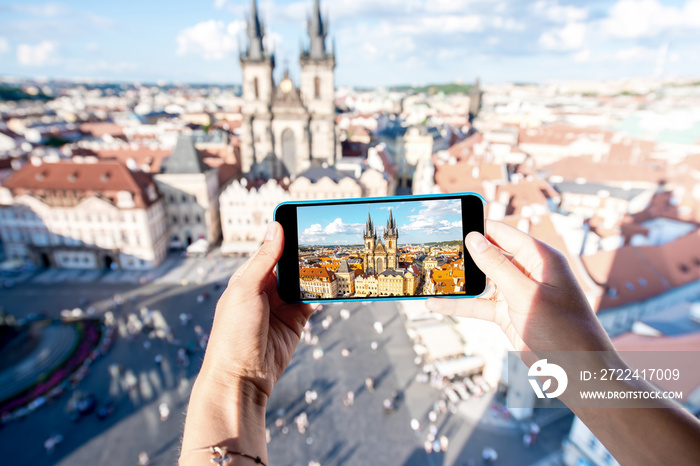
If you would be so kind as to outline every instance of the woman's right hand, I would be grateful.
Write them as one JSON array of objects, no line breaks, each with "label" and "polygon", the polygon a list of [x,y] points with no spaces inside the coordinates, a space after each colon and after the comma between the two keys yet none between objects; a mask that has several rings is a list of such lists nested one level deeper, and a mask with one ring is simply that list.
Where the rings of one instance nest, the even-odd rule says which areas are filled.
[{"label": "woman's right hand", "polygon": [[467,235],[465,243],[469,253],[477,265],[495,285],[489,292],[490,298],[448,299],[431,298],[425,303],[428,310],[448,315],[482,319],[492,321],[499,325],[517,351],[555,351],[559,350],[602,351],[614,350],[609,338],[586,299],[565,258],[560,252],[518,230],[503,223],[487,220],[486,231],[488,240],[478,232],[472,232]]}]

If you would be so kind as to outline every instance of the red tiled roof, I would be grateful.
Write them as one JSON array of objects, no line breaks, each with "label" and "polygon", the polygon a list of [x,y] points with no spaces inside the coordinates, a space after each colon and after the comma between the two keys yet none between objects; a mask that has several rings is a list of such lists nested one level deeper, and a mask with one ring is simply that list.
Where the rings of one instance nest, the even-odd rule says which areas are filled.
[{"label": "red tiled roof", "polygon": [[335,280],[335,275],[333,272],[321,267],[314,267],[312,268],[302,268],[300,271],[300,278],[305,279],[325,279],[330,281]]},{"label": "red tiled roof", "polygon": [[673,241],[659,246],[624,246],[615,250],[598,252],[591,255],[583,256],[582,259],[591,277],[595,282],[610,289],[614,289],[614,298],[609,292],[601,296],[598,309],[614,308],[630,303],[648,299],[675,288],[700,279],[700,229]]},{"label": "red tiled roof", "polygon": [[639,163],[608,161],[604,159],[595,162],[592,156],[581,156],[579,157],[567,157],[544,167],[542,170],[550,176],[560,176],[566,180],[574,180],[578,178],[583,178],[590,182],[610,183],[641,182],[657,184],[666,179],[667,175],[665,168],[658,162],[646,162],[640,161]]},{"label": "red tiled roof", "polygon": [[107,134],[111,136],[124,136],[123,127],[112,122],[86,122],[80,124],[80,130],[85,133],[91,134],[95,137],[100,138]]},{"label": "red tiled roof", "polygon": [[158,199],[159,195],[153,200],[149,199],[148,192],[149,187],[157,194],[151,175],[141,172],[132,172],[119,162],[111,161],[103,161],[95,163],[73,163],[69,162],[49,163],[44,163],[40,165],[27,164],[3,182],[3,186],[18,194],[26,192],[44,198],[46,193],[54,190],[59,191],[76,192],[79,199],[95,195],[99,195],[116,203],[117,192],[124,191],[132,193],[136,206],[142,208],[151,204]]}]

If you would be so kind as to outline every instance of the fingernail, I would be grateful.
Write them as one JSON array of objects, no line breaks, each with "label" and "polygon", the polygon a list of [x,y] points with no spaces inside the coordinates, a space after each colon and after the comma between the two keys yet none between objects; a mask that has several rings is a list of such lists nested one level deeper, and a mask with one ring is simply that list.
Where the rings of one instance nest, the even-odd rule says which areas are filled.
[{"label": "fingernail", "polygon": [[489,246],[487,241],[484,236],[477,232],[471,232],[467,237],[467,241],[471,247],[475,252],[480,253],[484,252]]},{"label": "fingernail", "polygon": [[266,234],[265,237],[265,241],[270,241],[274,240],[277,234],[277,225],[274,223],[270,223],[267,228]]}]

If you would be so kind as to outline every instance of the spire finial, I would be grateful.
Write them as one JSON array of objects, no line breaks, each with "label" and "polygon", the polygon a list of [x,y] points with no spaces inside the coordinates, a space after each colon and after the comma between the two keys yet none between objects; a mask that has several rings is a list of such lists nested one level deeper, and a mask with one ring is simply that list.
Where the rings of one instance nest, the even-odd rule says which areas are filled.
[{"label": "spire finial", "polygon": [[313,12],[309,20],[308,27],[308,32],[310,41],[309,56],[313,59],[326,59],[325,39],[327,35],[327,27],[324,26],[324,22],[321,13],[319,0],[315,0],[314,3]]},{"label": "spire finial", "polygon": [[251,7],[251,13],[248,20],[247,29],[247,34],[249,41],[249,46],[247,56],[248,59],[255,60],[262,60],[264,57],[264,48],[263,43],[264,29],[259,18],[256,0],[252,0]]}]

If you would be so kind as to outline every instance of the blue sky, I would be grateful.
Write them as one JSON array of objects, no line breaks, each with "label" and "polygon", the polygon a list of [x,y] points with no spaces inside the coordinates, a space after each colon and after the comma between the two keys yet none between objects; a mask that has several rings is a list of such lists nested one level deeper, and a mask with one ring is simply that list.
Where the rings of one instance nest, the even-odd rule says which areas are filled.
[{"label": "blue sky", "polygon": [[[602,1],[548,0],[322,0],[322,9],[330,16],[330,32],[337,42],[337,85],[372,86],[462,81],[471,82],[478,74],[484,82],[543,82],[554,79],[603,79],[637,76],[698,76],[700,57],[696,44],[700,42],[700,0],[624,0]],[[237,59],[238,41],[244,34],[244,19],[251,6],[249,1],[219,0],[190,1],[172,0],[93,2],[79,0],[52,3],[24,0],[0,4],[0,74],[29,77],[86,78],[121,80],[239,83],[241,75]],[[288,60],[294,78],[298,76],[299,43],[306,38],[305,22],[312,0],[262,0],[259,5],[280,65]]]},{"label": "blue sky", "polygon": [[383,236],[390,209],[392,210],[399,232],[398,244],[420,244],[424,242],[462,240],[461,204],[459,200],[446,200],[392,202],[388,203],[358,204],[340,206],[311,206],[297,208],[299,239],[300,244],[361,244],[363,231],[366,223],[369,210],[378,235]]}]

